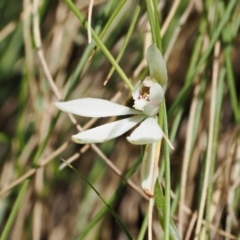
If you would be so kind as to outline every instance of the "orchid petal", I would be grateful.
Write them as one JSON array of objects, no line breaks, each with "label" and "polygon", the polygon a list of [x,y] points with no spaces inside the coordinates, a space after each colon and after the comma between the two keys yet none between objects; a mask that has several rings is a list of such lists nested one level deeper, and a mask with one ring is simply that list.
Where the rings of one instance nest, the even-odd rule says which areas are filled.
[{"label": "orchid petal", "polygon": [[133,114],[141,114],[141,112],[135,110],[125,106],[120,105],[116,103],[111,102],[107,100],[100,99],[94,98],[82,98],[84,99],[80,99],[64,102],[58,102],[54,104],[61,110],[70,113],[76,114],[81,116],[90,117],[102,117],[117,116]]},{"label": "orchid petal", "polygon": [[165,62],[161,53],[157,47],[156,44],[152,44],[147,50],[146,57],[148,63],[150,74],[151,77],[154,78],[163,88],[165,92],[166,89],[167,82],[168,78],[167,75],[167,71],[166,67]]},{"label": "orchid petal", "polygon": [[162,101],[164,97],[164,93],[163,89],[161,85],[157,83],[153,83],[151,87],[150,88],[150,95],[149,97],[151,102],[156,102],[154,103],[160,104]]},{"label": "orchid petal", "polygon": [[150,89],[150,95],[149,97],[150,101],[145,105],[143,109],[143,113],[149,116],[153,116],[157,114],[159,110],[159,107],[164,98],[164,92],[162,86],[157,83],[153,83]]},{"label": "orchid petal", "polygon": [[141,177],[142,187],[144,191],[149,197],[153,197],[154,191],[154,185],[156,180],[158,168],[158,166],[155,166],[155,163],[158,163],[157,159],[155,162],[155,158],[160,156],[156,156],[156,153],[157,143],[152,143],[154,144],[149,144],[146,146],[142,162],[141,171]]},{"label": "orchid petal", "polygon": [[159,104],[155,104],[150,102],[146,104],[143,109],[143,113],[147,115],[148,116],[153,116],[157,114],[159,110]]},{"label": "orchid petal", "polygon": [[159,141],[162,137],[163,136],[161,128],[159,126],[155,117],[148,117],[135,129],[129,137],[127,137],[127,140],[133,144],[143,145],[146,144],[153,143]]},{"label": "orchid petal", "polygon": [[96,143],[104,142],[117,137],[123,134],[143,120],[146,116],[144,115],[140,115],[109,123],[81,132],[80,133],[73,136],[72,137],[73,141],[77,143],[83,144]]}]

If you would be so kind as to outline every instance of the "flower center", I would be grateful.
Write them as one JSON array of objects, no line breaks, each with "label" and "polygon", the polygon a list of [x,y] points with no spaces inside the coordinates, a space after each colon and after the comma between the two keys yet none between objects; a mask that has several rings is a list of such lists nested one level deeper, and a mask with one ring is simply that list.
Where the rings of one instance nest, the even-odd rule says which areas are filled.
[{"label": "flower center", "polygon": [[147,86],[143,86],[141,90],[140,95],[139,97],[144,99],[148,101],[149,101],[150,87]]}]

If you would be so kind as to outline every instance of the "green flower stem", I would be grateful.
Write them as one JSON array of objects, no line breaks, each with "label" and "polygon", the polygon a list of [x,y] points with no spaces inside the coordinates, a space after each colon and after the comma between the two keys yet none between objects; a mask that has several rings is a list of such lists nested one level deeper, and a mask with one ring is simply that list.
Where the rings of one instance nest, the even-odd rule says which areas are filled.
[{"label": "green flower stem", "polygon": [[[170,219],[171,200],[170,198],[171,184],[170,164],[170,160],[169,147],[166,141],[164,141],[163,148],[163,158],[165,169],[165,207],[164,220],[165,218],[164,227],[164,239],[167,240],[169,239]],[[164,102],[161,107],[164,118],[163,119],[163,130],[166,135],[167,137],[168,135],[168,131],[167,114],[166,109],[165,102]]]},{"label": "green flower stem", "polygon": [[[103,43],[93,29],[91,29],[92,36],[96,43],[103,52],[114,67],[130,90],[133,90],[133,86],[132,84],[127,77],[116,61]],[[85,28],[88,29],[87,22],[86,20],[80,12],[72,2],[71,0],[65,0],[65,1],[68,6],[80,21]]]},{"label": "green flower stem", "polygon": [[[164,140],[163,154],[163,158],[165,174],[165,188],[164,209],[164,219],[162,227],[163,227],[164,233],[164,240],[168,240],[170,236],[170,218],[171,220],[170,213],[170,193],[171,189],[170,176],[170,166],[169,149],[167,144]],[[152,33],[153,39],[153,40],[157,45],[160,51],[162,52],[162,42],[160,32],[159,18],[158,13],[157,4],[155,0],[151,1],[152,0],[146,0],[147,8],[148,15]],[[166,135],[167,136],[168,136],[167,115],[166,111],[165,102],[163,102],[159,110],[159,126],[163,126],[163,130]]]},{"label": "green flower stem", "polygon": [[[123,45],[122,45],[119,53],[116,59],[116,61],[118,64],[121,59],[123,55],[130,38],[134,29],[136,23],[141,9],[140,5],[137,5],[135,12],[134,12],[130,26],[125,39],[124,40]],[[115,69],[116,68],[112,67],[108,75],[107,76],[106,80],[108,80],[111,76],[113,73]]]}]

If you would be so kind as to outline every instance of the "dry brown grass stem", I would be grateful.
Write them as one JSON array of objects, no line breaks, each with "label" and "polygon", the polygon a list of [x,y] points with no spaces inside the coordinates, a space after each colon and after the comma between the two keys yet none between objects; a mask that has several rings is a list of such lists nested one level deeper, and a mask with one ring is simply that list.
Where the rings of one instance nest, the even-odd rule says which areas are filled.
[{"label": "dry brown grass stem", "polygon": [[152,235],[153,223],[153,216],[154,202],[154,198],[150,198],[149,203],[149,208],[148,223],[148,240],[152,240],[152,237],[153,233]]},{"label": "dry brown grass stem", "polygon": [[198,100],[200,89],[199,83],[195,88],[193,101],[192,102],[190,110],[190,115],[187,127],[186,143],[185,144],[183,161],[181,177],[181,189],[180,193],[179,212],[178,216],[179,220],[179,225],[178,223],[179,232],[180,236],[183,236],[183,227],[185,220],[185,215],[182,206],[185,206],[185,198],[187,182],[188,171],[189,163],[191,155],[191,148],[193,140],[192,138],[193,136],[195,117],[197,109]]},{"label": "dry brown grass stem", "polygon": [[164,22],[164,23],[161,29],[161,36],[165,36],[163,35],[165,34],[167,29],[168,29],[170,23],[174,16],[179,5],[181,1],[182,0],[178,0],[174,1],[174,2],[166,19]]},{"label": "dry brown grass stem", "polygon": [[43,188],[44,174],[44,168],[38,168],[35,175],[34,188],[35,193],[37,197],[36,201],[34,202],[33,211],[33,226],[32,239],[35,240],[40,240],[41,238],[42,220],[43,208],[42,203],[38,197],[39,197],[41,193]]},{"label": "dry brown grass stem", "polygon": [[33,3],[33,34],[37,51],[38,56],[45,75],[54,93],[58,100],[61,100],[61,95],[52,77],[45,59],[42,48],[41,38],[39,26],[38,4],[38,0],[34,0]]},{"label": "dry brown grass stem", "polygon": [[204,226],[208,227],[212,230],[216,231],[220,236],[227,237],[228,239],[235,240],[237,239],[237,237],[233,235],[228,233],[228,232],[225,231],[216,227],[215,225],[211,224],[209,225],[203,218],[202,222],[202,226]]},{"label": "dry brown grass stem", "polygon": [[91,43],[92,39],[91,30],[91,26],[92,12],[94,0],[90,0],[88,10],[88,30],[87,28],[88,32],[88,43]]},{"label": "dry brown grass stem", "polygon": [[10,34],[14,31],[17,25],[17,22],[13,21],[9,23],[0,31],[0,42],[3,40]]},{"label": "dry brown grass stem", "polygon": [[40,162],[36,168],[31,169],[22,176],[7,186],[2,190],[0,192],[0,197],[2,196],[13,188],[18,185],[24,181],[28,178],[34,175],[39,167],[40,168],[41,168],[48,164],[48,163],[54,159],[67,148],[70,142],[70,141],[63,143],[56,151],[55,151],[46,158],[41,161]]},{"label": "dry brown grass stem", "polygon": [[185,240],[190,240],[190,238],[194,229],[194,226],[196,222],[197,218],[197,213],[196,211],[192,214],[190,222],[188,226],[188,229],[186,235]]},{"label": "dry brown grass stem", "polygon": [[210,119],[208,142],[207,150],[206,165],[206,169],[204,177],[204,179],[200,204],[198,215],[197,223],[195,231],[195,235],[194,239],[198,239],[200,232],[203,219],[203,217],[206,201],[208,183],[210,171],[211,157],[213,145],[212,146],[213,141],[214,123],[215,119],[216,97],[217,83],[219,74],[220,62],[219,58],[220,52],[220,43],[221,42],[217,41],[214,48],[214,53],[213,72],[212,81],[211,96],[210,115]]}]

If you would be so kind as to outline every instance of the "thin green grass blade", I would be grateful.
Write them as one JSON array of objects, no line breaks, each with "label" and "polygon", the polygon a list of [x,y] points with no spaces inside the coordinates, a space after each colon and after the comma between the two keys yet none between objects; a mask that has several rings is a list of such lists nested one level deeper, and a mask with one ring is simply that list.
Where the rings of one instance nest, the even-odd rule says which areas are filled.
[{"label": "thin green grass blade", "polygon": [[155,29],[156,29],[155,25],[156,26],[154,15],[152,6],[152,2],[150,0],[146,0],[147,10],[149,23],[150,23],[152,35],[153,41],[155,43],[157,43],[157,39]]},{"label": "thin green grass blade", "polygon": [[[170,162],[169,147],[166,141],[164,141],[163,144],[163,155],[165,183],[165,198],[164,196],[165,201],[164,220],[164,238],[165,240],[169,239],[170,234],[171,216],[170,217],[171,203],[170,195],[171,189],[171,183],[170,166]],[[160,122],[162,122],[163,130],[166,135],[167,136],[168,136],[168,132],[167,115],[166,111],[165,102],[163,102],[160,109],[160,118],[161,118]]]},{"label": "thin green grass blade", "polygon": [[[108,59],[115,68],[117,72],[118,72],[122,79],[131,91],[133,89],[133,85],[132,84],[127,77],[116,61],[113,57],[109,51],[98,36],[92,28],[91,30],[92,36],[96,43],[103,52]],[[65,1],[68,6],[80,21],[86,29],[88,28],[86,19],[83,16],[71,0],[65,0]]]},{"label": "thin green grass blade", "polygon": [[[103,29],[100,33],[99,36],[100,39],[102,39],[113,22],[119,13],[122,9],[126,2],[126,0],[121,0],[118,4],[111,16]],[[97,48],[97,47],[96,45],[94,48],[95,52]]]},{"label": "thin green grass blade", "polygon": [[[105,205],[104,207],[100,209],[100,210],[96,215],[91,221],[78,238],[78,240],[83,240],[91,230],[104,216],[107,213],[108,209]],[[136,162],[133,165],[127,172],[124,176],[127,179],[131,177],[132,175],[136,170],[140,164],[142,160],[143,153],[142,152],[142,156],[138,158]],[[126,181],[123,180],[121,184],[113,195],[108,202],[109,205],[111,205],[117,198],[121,192],[123,187],[126,185]]]},{"label": "thin green grass blade", "polygon": [[75,168],[70,164],[64,161],[74,172],[78,175],[89,185],[102,201],[105,205],[109,211],[113,216],[119,225],[123,230],[128,238],[129,239],[133,239],[131,235],[125,226],[122,222],[118,215],[116,213],[112,208],[110,205],[101,195],[87,179]]},{"label": "thin green grass blade", "polygon": [[[238,100],[236,90],[234,75],[233,70],[231,55],[232,55],[232,46],[233,42],[232,42],[235,37],[235,35],[231,30],[233,25],[237,24],[235,22],[233,23],[229,23],[222,33],[224,50],[224,57],[227,74],[227,78],[228,82],[230,97],[232,107],[234,116],[236,123],[240,123],[240,114]],[[219,4],[220,12],[224,12],[223,5],[224,4]],[[238,25],[240,21],[240,17],[238,17],[238,22],[237,26]],[[233,36],[233,40],[232,38],[231,36]]]},{"label": "thin green grass blade", "polygon": [[156,37],[156,42],[158,47],[161,52],[163,52],[162,45],[162,40],[160,24],[159,14],[158,7],[158,1],[156,0],[154,0],[152,1],[153,5],[153,11],[155,23],[155,28],[154,32]]},{"label": "thin green grass blade", "polygon": [[0,238],[0,240],[4,240],[9,239],[8,236],[9,233],[13,225],[17,214],[20,207],[21,207],[21,203],[29,185],[29,180],[26,180],[22,185],[19,191],[19,193],[15,202],[13,206],[10,214],[2,232]]},{"label": "thin green grass blade", "polygon": [[148,226],[148,222],[149,212],[147,212],[144,218],[144,220],[140,229],[140,230],[137,240],[144,240],[144,237],[146,233]]},{"label": "thin green grass blade", "polygon": [[[132,34],[138,18],[140,13],[141,8],[140,5],[137,5],[136,10],[134,12],[130,26],[126,36],[120,50],[116,59],[116,62],[119,63],[124,53],[128,43]],[[105,81],[109,81],[108,80],[111,76],[116,68],[112,67],[109,72]]]},{"label": "thin green grass blade", "polygon": [[206,202],[206,219],[208,224],[207,225],[208,229],[207,230],[207,238],[210,239],[210,210],[212,202],[213,186],[213,176],[215,171],[216,161],[216,157],[218,142],[219,129],[221,120],[220,116],[221,116],[222,103],[224,91],[224,84],[225,72],[226,72],[224,68],[222,68],[219,76],[219,80],[217,88],[216,101],[215,110],[216,108],[215,115],[215,121],[214,125],[213,142],[211,152],[211,162],[209,178],[208,185],[208,190]]},{"label": "thin green grass blade", "polygon": [[6,134],[2,132],[0,132],[0,143],[1,143],[9,145],[11,144],[11,138]]}]

